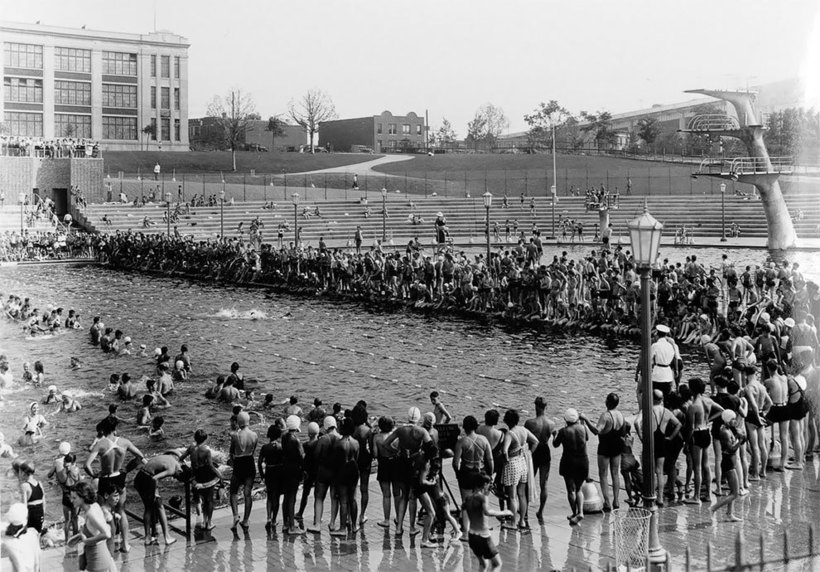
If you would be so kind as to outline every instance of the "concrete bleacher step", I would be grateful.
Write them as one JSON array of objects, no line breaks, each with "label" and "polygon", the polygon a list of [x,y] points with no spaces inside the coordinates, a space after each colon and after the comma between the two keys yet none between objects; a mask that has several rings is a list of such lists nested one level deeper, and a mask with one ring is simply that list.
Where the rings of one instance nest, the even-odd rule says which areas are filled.
[{"label": "concrete bleacher step", "polygon": [[[470,237],[483,237],[485,211],[481,198],[391,196],[386,201],[389,217],[387,221],[388,235],[393,237],[395,242],[408,240],[416,235],[424,237],[432,235],[436,211],[446,214],[451,235],[462,241]],[[673,233],[676,227],[685,224],[698,236],[719,236],[721,232],[721,196],[621,197],[619,209],[610,211],[610,218],[615,227],[623,229],[625,223],[643,210],[644,201],[648,200],[650,211],[667,226],[667,233]],[[368,240],[382,235],[382,200],[369,200],[371,217],[364,217],[365,205],[353,200],[328,199],[308,202],[307,206],[319,205],[322,217],[306,219],[301,216],[303,205],[297,206],[297,217],[304,241],[315,244],[322,235],[327,239],[351,238],[357,226],[361,226]],[[128,229],[150,233],[165,232],[167,227],[163,219],[165,205],[148,205],[144,207],[105,204],[88,206],[84,214],[91,228],[105,232]],[[286,202],[276,203],[276,210],[262,209],[264,201],[251,201],[246,203],[226,204],[222,213],[225,235],[236,236],[237,225],[243,221],[246,233],[251,220],[258,216],[265,226],[264,233],[266,241],[275,241],[277,224],[285,222],[291,227],[284,232],[286,240],[293,239],[293,206]],[[491,210],[491,221],[498,221],[503,236],[505,219],[517,219],[521,231],[530,232],[534,221],[543,232],[551,232],[553,206],[542,196],[536,200],[536,217],[529,216],[529,201],[523,206],[511,200],[509,209],[502,209],[498,200]],[[726,196],[726,227],[732,222],[738,223],[743,236],[766,236],[767,228],[761,202]],[[212,238],[220,233],[220,210],[218,206],[194,208],[190,218],[182,218],[178,224],[181,234],[193,234],[195,238]],[[803,211],[804,219],[796,223],[798,234],[813,235],[820,220],[820,207],[813,193],[790,194],[786,199],[793,213],[798,209]],[[599,219],[597,212],[586,210],[584,197],[561,197],[555,207],[555,215],[583,222],[586,234],[591,235]],[[413,225],[406,221],[410,212],[415,212],[425,220],[424,225]],[[142,229],[142,219],[148,215],[156,225]],[[104,213],[111,221],[110,225],[100,224]]]}]

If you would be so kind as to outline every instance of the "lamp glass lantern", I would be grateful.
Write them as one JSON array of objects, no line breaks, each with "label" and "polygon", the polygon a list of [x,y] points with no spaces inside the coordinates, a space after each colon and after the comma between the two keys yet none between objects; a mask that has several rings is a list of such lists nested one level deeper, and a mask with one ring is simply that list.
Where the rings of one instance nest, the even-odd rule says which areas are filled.
[{"label": "lamp glass lantern", "polygon": [[24,192],[20,192],[18,195],[18,201],[20,204],[24,204],[26,200],[26,193]]},{"label": "lamp glass lantern", "polygon": [[720,192],[723,194],[725,194],[727,186],[725,183],[721,183],[720,186]]},{"label": "lamp glass lantern", "polygon": [[382,197],[386,197],[387,193],[387,189],[383,187],[381,190]]},{"label": "lamp glass lantern", "polygon": [[170,204],[171,200],[172,200],[172,196],[170,192],[166,192],[165,196],[166,202]]},{"label": "lamp glass lantern", "polygon": [[300,198],[298,193],[293,193],[291,199],[292,197],[292,202],[294,205],[298,205],[299,203]]},{"label": "lamp glass lantern", "polygon": [[489,209],[491,207],[493,196],[490,192],[485,192],[483,195],[483,200],[485,208]]},{"label": "lamp glass lantern", "polygon": [[220,198],[223,203],[224,203],[226,194],[224,189],[220,191]]},{"label": "lamp glass lantern", "polygon": [[656,261],[658,254],[663,227],[663,225],[652,216],[645,207],[643,214],[628,223],[631,245],[635,261],[640,266],[650,266]]}]

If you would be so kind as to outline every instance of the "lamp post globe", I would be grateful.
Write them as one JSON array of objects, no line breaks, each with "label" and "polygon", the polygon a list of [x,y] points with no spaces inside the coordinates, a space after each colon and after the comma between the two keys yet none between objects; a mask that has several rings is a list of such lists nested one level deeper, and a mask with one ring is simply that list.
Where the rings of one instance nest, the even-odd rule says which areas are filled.
[{"label": "lamp post globe", "polygon": [[382,199],[383,199],[382,217],[383,221],[382,244],[386,241],[386,202],[387,190],[384,186],[381,190]]},{"label": "lamp post globe", "polygon": [[27,196],[25,192],[20,192],[18,195],[18,200],[20,207],[20,224],[21,236],[24,232],[24,218],[25,204]]},{"label": "lamp post globe", "polygon": [[493,195],[488,191],[482,195],[483,199],[483,203],[486,211],[485,224],[486,246],[486,261],[488,274],[490,272],[490,259],[491,255],[490,238],[490,210],[492,203]]},{"label": "lamp post globe", "polygon": [[172,196],[170,192],[166,192],[165,195],[166,204],[167,210],[166,214],[167,232],[167,236],[170,237],[170,208]]},{"label": "lamp post globe", "polygon": [[225,196],[225,192],[224,187],[220,192],[220,240],[224,239],[224,210]]},{"label": "lamp post globe", "polygon": [[641,289],[641,311],[640,320],[641,342],[641,386],[641,403],[643,446],[642,462],[649,470],[644,471],[643,487],[644,509],[650,512],[649,545],[649,562],[657,566],[666,561],[669,556],[661,546],[658,534],[658,517],[656,501],[656,477],[655,470],[654,433],[652,426],[653,410],[653,388],[651,380],[651,362],[650,358],[652,310],[650,296],[650,283],[652,266],[657,259],[663,229],[663,225],[652,216],[645,205],[643,214],[627,224],[635,263],[639,269]]},{"label": "lamp post globe", "polygon": [[294,206],[294,245],[297,249],[299,244],[298,227],[298,217],[297,210],[300,199],[299,193],[293,193],[291,197],[292,202]]},{"label": "lamp post globe", "polygon": [[725,198],[727,185],[724,183],[720,183],[721,203],[721,211],[722,215],[721,220],[721,224],[722,228],[720,242],[726,242],[727,240],[726,234],[725,213]]}]

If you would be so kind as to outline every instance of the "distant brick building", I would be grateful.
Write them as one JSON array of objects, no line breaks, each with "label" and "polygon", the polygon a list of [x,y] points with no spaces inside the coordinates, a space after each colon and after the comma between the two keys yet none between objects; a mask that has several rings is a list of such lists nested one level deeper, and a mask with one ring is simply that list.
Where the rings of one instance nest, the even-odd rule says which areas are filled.
[{"label": "distant brick building", "polygon": [[390,111],[384,111],[379,115],[322,122],[319,127],[319,146],[327,148],[329,146],[335,151],[349,151],[358,148],[369,148],[377,153],[386,152],[425,149],[425,136],[427,128],[424,117],[410,111],[406,116],[394,116]]},{"label": "distant brick building", "polygon": [[[284,134],[278,135],[274,138],[271,132],[267,130],[268,120],[254,120],[249,122],[248,127],[240,143],[242,148],[249,146],[259,146],[264,147],[271,151],[285,151],[292,150],[299,151],[301,147],[307,144],[307,136],[305,130],[301,126],[287,125],[283,126]],[[227,149],[222,126],[216,117],[205,117],[189,120],[189,139],[192,149],[198,150]]]}]

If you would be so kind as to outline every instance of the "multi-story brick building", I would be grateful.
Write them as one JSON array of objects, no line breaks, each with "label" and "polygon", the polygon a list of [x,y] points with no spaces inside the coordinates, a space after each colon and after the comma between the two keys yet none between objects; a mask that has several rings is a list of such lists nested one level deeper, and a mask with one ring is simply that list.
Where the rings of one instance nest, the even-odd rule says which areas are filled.
[{"label": "multi-story brick building", "polygon": [[[307,142],[307,136],[304,128],[297,125],[282,125],[282,133],[275,136],[268,129],[268,120],[249,120],[245,130],[240,139],[240,145],[242,149],[247,148],[257,149],[264,148],[270,151],[299,151]],[[193,150],[224,150],[228,148],[223,126],[217,117],[189,118],[189,137],[190,145]]]},{"label": "multi-story brick building", "polygon": [[389,111],[384,111],[379,115],[321,122],[319,126],[319,147],[330,147],[336,151],[349,151],[357,147],[371,149],[378,153],[385,152],[424,149],[426,144],[426,127],[424,118],[411,111],[404,116],[395,116]]},{"label": "multi-story brick building", "polygon": [[188,150],[188,41],[184,37],[165,31],[142,34],[119,33],[32,24],[0,22],[0,35],[4,50],[2,109],[5,135],[51,139],[59,137],[96,139],[103,150],[135,150],[144,149],[178,151]]}]

